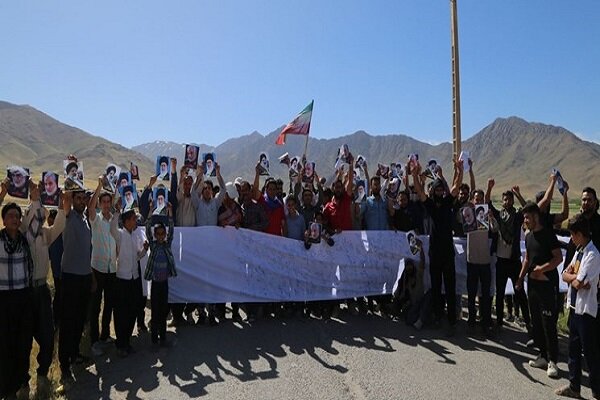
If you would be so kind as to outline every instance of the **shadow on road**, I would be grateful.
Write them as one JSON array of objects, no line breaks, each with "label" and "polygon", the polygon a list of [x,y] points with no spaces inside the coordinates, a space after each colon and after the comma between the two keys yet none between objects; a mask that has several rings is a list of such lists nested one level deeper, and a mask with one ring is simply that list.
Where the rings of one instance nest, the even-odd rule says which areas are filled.
[{"label": "shadow on road", "polygon": [[525,332],[514,329],[504,329],[495,339],[489,340],[477,335],[467,336],[461,323],[454,337],[447,338],[442,330],[427,330],[417,331],[401,322],[373,315],[354,316],[343,312],[338,318],[325,321],[317,319],[264,319],[250,324],[227,321],[215,327],[199,326],[184,326],[177,329],[177,333],[169,333],[176,345],[171,348],[152,348],[148,334],[141,334],[133,339],[133,345],[137,352],[124,359],[117,358],[115,349],[111,348],[103,356],[95,358],[95,366],[76,373],[77,383],[69,393],[69,398],[90,398],[94,396],[109,398],[112,387],[128,399],[138,399],[139,391],[149,392],[159,387],[159,372],[173,385],[192,399],[204,395],[211,384],[224,381],[226,377],[237,379],[241,382],[279,378],[278,361],[290,354],[306,354],[316,361],[316,367],[322,367],[345,375],[351,368],[335,346],[349,346],[382,352],[402,351],[402,345],[423,347],[439,357],[439,362],[456,365],[452,352],[448,347],[449,342],[465,351],[477,351],[492,352],[511,361],[515,369],[532,382],[541,383],[533,377],[524,366],[534,353],[524,345],[528,337]]}]

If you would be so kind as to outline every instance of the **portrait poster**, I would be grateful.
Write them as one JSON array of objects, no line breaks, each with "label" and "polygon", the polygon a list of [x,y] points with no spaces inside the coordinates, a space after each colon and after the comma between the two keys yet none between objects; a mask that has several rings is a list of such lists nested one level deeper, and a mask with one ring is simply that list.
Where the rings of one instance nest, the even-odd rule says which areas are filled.
[{"label": "portrait poster", "polygon": [[309,226],[309,230],[308,241],[311,243],[320,243],[321,239],[322,229],[322,225],[319,223],[315,222],[311,222]]},{"label": "portrait poster", "polygon": [[489,209],[487,204],[481,204],[475,206],[475,214],[477,221],[477,229],[484,230],[488,230],[489,228],[489,220],[488,213]]},{"label": "portrait poster", "polygon": [[63,161],[64,181],[64,191],[72,191],[85,190],[84,181],[84,176],[83,161],[78,161],[68,159]]},{"label": "portrait poster", "polygon": [[466,233],[477,230],[478,229],[478,225],[475,213],[475,209],[471,206],[467,206],[460,209],[462,220],[463,232]]},{"label": "portrait poster", "polygon": [[132,162],[130,162],[130,169],[129,171],[131,175],[131,179],[134,180],[139,180],[139,170],[137,165]]},{"label": "portrait poster", "polygon": [[110,163],[107,166],[103,175],[103,189],[112,193],[115,193],[118,185],[118,180],[121,170],[121,168],[114,164]]},{"label": "portrait poster", "polygon": [[185,144],[185,153],[184,166],[192,170],[196,170],[198,166],[199,150],[199,146],[194,145],[190,144]]},{"label": "portrait poster", "polygon": [[259,175],[262,176],[270,176],[269,167],[269,160],[268,153],[262,151],[259,155],[259,161],[258,165],[259,169]]},{"label": "portrait poster", "polygon": [[130,185],[124,186],[119,187],[119,191],[121,198],[122,203],[121,204],[122,213],[132,210],[138,209],[138,194],[134,183]]},{"label": "portrait poster", "polygon": [[60,195],[61,191],[59,187],[59,175],[52,171],[45,171],[42,173],[41,180],[43,189],[40,194],[40,198],[42,205],[50,207],[58,207],[59,203]]},{"label": "portrait poster", "polygon": [[407,240],[410,251],[412,255],[416,255],[420,252],[420,247],[417,240],[417,236],[414,230],[412,230],[408,232],[407,231],[406,236]]},{"label": "portrait poster", "polygon": [[390,168],[388,165],[384,164],[378,163],[377,168],[376,175],[379,176],[384,179],[388,179],[390,170]]},{"label": "portrait poster", "polygon": [[202,156],[202,166],[204,171],[204,175],[208,177],[214,177],[216,176],[216,172],[215,165],[217,160],[216,159],[216,155],[213,151],[209,153],[203,153]]},{"label": "portrait poster", "polygon": [[156,171],[155,169],[156,175],[158,180],[163,181],[169,181],[171,172],[170,169],[171,165],[169,156],[157,156],[156,167]]},{"label": "portrait poster", "polygon": [[29,168],[18,166],[13,165],[7,167],[7,175],[9,182],[7,193],[11,196],[16,198],[25,199],[29,198],[29,190],[30,172]]},{"label": "portrait poster", "polygon": [[154,208],[153,215],[167,215],[167,207],[169,199],[168,198],[168,192],[167,188],[163,185],[159,185],[153,189],[153,206]]},{"label": "portrait poster", "polygon": [[304,166],[304,172],[302,178],[302,182],[308,184],[312,185],[314,181],[315,177],[315,166],[316,166],[315,162],[309,161],[307,161]]}]

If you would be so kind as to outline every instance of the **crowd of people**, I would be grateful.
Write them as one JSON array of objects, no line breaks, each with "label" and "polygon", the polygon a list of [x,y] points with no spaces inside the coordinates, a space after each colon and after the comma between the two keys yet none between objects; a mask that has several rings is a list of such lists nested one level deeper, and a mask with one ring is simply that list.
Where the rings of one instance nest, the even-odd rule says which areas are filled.
[{"label": "crowd of people", "polygon": [[[439,164],[423,169],[414,157],[399,168],[380,168],[371,176],[365,159],[357,164],[349,153],[329,181],[316,175],[315,164],[302,159],[301,165],[309,165],[309,175],[302,168],[290,174],[289,191],[285,193],[283,180],[268,177],[261,188],[260,176],[264,174],[264,165],[257,163],[253,182],[239,178],[226,183],[216,161],[207,177],[202,163],[196,170],[171,168],[166,206],[153,204],[153,188],[160,176],[154,175],[139,196],[139,210],[124,208],[125,199],[104,188],[102,175],[94,192],[76,189],[61,194],[58,208],[47,210],[39,201],[45,185],[30,183],[29,206],[24,210],[12,201],[2,206],[3,227],[0,238],[0,398],[29,392],[29,365],[33,339],[39,345],[37,376],[38,385],[46,383],[54,351],[54,336],[58,335],[58,357],[64,389],[76,382],[71,365],[84,361],[79,345],[88,323],[92,354],[101,355],[113,341],[121,358],[135,353],[130,341],[135,325],[140,333],[148,330],[145,321],[146,300],[142,290],[142,279],[152,282],[150,333],[153,345],[169,347],[173,344],[166,337],[168,315],[175,329],[192,324],[219,325],[226,317],[226,304],[168,304],[168,280],[177,276],[177,267],[171,248],[174,226],[234,226],[303,241],[307,248],[321,239],[331,246],[335,244],[335,235],[347,230],[394,230],[429,235],[429,267],[431,288],[424,286],[425,254],[421,245],[418,260],[406,260],[405,269],[392,296],[299,303],[262,303],[230,304],[232,320],[250,323],[258,318],[299,316],[328,319],[346,307],[351,313],[376,312],[402,320],[416,329],[443,327],[451,337],[461,316],[461,297],[456,292],[455,249],[453,237],[466,237],[468,317],[467,332],[474,333],[478,326],[486,336],[497,335],[505,323],[520,314],[533,346],[540,352],[528,365],[545,369],[551,379],[559,376],[557,318],[565,303],[569,313],[569,385],[556,390],[559,395],[577,397],[581,389],[582,351],[588,367],[593,398],[600,398],[600,324],[598,288],[600,269],[600,217],[596,190],[588,186],[581,190],[581,210],[561,228],[569,216],[568,184],[561,186],[562,210],[558,215],[549,212],[558,175],[551,175],[548,188],[533,201],[526,202],[517,185],[503,192],[497,207],[491,200],[496,181],[489,179],[485,188],[476,187],[472,161],[454,160],[452,181],[448,183]],[[492,313],[492,261],[496,259],[495,322]],[[570,286],[565,301],[559,292],[559,278]],[[514,296],[504,296],[508,279],[514,286]],[[5,200],[8,182],[1,183],[0,204]],[[53,296],[47,280],[51,268],[55,290]],[[568,245],[560,243],[556,234],[569,236]],[[480,229],[472,220],[482,210]],[[143,270],[139,261],[148,254],[148,260]],[[520,245],[523,237],[526,249],[523,258]],[[468,166],[469,184],[462,182]],[[115,340],[111,336],[111,320],[114,324]],[[515,198],[522,207],[515,208]]]}]

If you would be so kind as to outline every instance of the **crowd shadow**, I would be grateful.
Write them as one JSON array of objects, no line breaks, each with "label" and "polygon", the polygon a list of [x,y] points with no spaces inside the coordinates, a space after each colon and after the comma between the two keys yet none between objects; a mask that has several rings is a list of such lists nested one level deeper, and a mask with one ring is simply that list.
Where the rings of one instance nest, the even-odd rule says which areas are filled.
[{"label": "crowd shadow", "polygon": [[338,357],[341,347],[347,346],[380,352],[401,351],[402,346],[421,347],[439,357],[439,362],[451,365],[458,364],[449,345],[457,346],[464,351],[476,351],[491,352],[510,361],[515,369],[531,382],[544,384],[531,375],[525,365],[533,356],[533,351],[526,347],[527,333],[517,328],[505,329],[493,338],[487,339],[481,335],[466,335],[466,324],[461,323],[454,337],[446,337],[443,329],[425,329],[418,331],[402,322],[377,315],[353,315],[343,311],[338,317],[328,320],[298,317],[287,319],[264,318],[252,323],[226,321],[215,327],[201,326],[183,326],[168,334],[174,346],[170,348],[157,348],[151,345],[148,333],[138,334],[131,342],[137,352],[123,359],[118,358],[113,347],[108,348],[105,354],[95,358],[94,365],[76,372],[77,382],[66,398],[110,398],[113,389],[127,399],[142,399],[159,387],[159,374],[171,384],[192,399],[208,394],[210,385],[232,378],[244,382],[279,378],[278,361],[290,354],[300,355],[305,354],[314,360],[317,366],[343,374],[348,373],[352,366],[344,364],[344,357]]}]

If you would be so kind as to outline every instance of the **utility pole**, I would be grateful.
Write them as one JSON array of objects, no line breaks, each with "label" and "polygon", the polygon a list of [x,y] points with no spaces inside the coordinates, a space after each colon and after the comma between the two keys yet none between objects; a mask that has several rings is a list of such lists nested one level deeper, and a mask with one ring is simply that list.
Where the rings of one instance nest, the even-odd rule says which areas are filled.
[{"label": "utility pole", "polygon": [[452,89],[453,119],[453,151],[456,158],[461,154],[461,122],[460,99],[460,87],[459,64],[458,33],[457,10],[457,0],[450,0],[451,16],[451,40],[452,62]]}]

